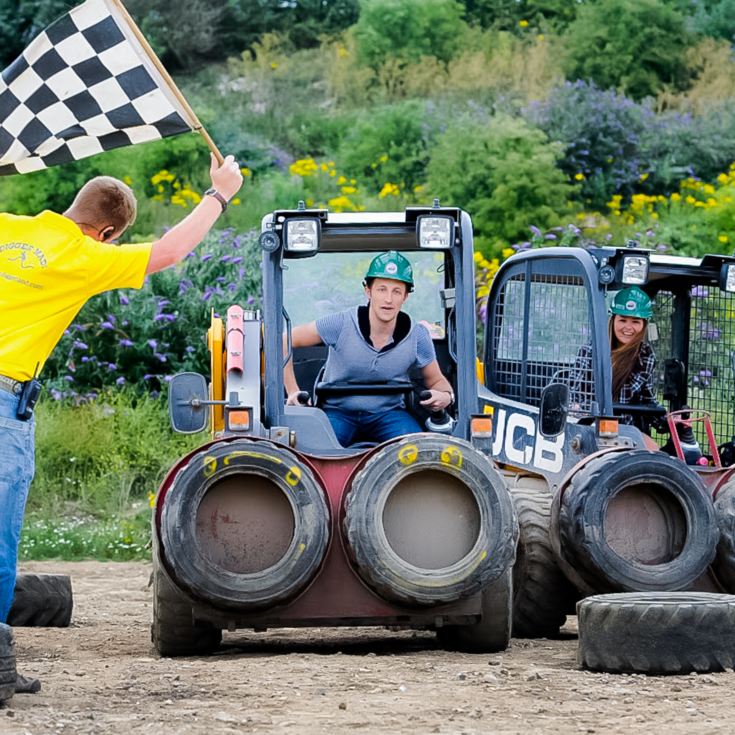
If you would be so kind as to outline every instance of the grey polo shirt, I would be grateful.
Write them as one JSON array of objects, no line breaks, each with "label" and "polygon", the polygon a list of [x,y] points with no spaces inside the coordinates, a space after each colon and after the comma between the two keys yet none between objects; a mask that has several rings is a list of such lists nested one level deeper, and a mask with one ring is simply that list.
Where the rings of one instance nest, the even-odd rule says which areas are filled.
[{"label": "grey polo shirt", "polygon": [[[405,312],[400,311],[392,341],[378,351],[369,341],[369,329],[367,325],[367,307],[361,306],[316,319],[316,328],[323,342],[329,349],[323,380],[329,382],[383,383],[397,380],[404,381],[409,379],[409,372],[414,368],[421,369],[436,359],[435,350],[427,329],[422,324],[415,324]],[[377,396],[349,395],[330,398],[324,402],[326,406],[355,411],[379,412],[404,406],[402,395]]]}]

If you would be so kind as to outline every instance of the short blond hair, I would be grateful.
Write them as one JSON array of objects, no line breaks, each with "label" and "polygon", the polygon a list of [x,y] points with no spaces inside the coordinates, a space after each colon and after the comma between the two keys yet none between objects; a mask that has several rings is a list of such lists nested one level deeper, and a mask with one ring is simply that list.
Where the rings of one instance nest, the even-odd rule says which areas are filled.
[{"label": "short blond hair", "polygon": [[98,176],[88,181],[77,194],[70,208],[78,220],[99,228],[110,225],[114,227],[115,231],[121,233],[134,223],[137,213],[137,202],[134,194],[130,187],[123,182],[113,177],[105,176]]}]

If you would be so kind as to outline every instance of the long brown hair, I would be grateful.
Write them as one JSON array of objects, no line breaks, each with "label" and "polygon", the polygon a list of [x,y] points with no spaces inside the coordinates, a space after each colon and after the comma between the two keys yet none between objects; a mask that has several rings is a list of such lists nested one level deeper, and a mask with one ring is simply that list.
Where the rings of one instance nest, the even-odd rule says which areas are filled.
[{"label": "long brown hair", "polygon": [[631,343],[625,345],[619,344],[614,332],[614,324],[615,314],[609,320],[608,330],[611,348],[612,376],[612,390],[613,400],[617,399],[623,386],[630,375],[635,369],[641,347],[646,335],[647,320],[644,320],[644,327]]}]

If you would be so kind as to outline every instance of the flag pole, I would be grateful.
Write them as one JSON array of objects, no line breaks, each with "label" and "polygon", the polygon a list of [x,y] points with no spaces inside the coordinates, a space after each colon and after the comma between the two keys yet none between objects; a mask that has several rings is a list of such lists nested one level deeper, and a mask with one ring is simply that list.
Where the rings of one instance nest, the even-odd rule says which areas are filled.
[{"label": "flag pole", "polygon": [[178,87],[123,4],[121,0],[109,0],[116,7],[138,40],[151,61],[167,83],[171,91],[194,122],[194,131],[200,133],[220,165],[224,162],[224,158],[209,134],[200,122],[197,116]]}]

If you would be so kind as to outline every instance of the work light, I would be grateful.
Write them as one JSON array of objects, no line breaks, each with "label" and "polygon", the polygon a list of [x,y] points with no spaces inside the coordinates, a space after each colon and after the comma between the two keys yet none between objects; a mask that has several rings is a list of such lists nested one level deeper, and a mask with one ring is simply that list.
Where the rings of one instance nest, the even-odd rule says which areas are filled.
[{"label": "work light", "polygon": [[642,285],[646,283],[648,279],[649,261],[646,256],[636,255],[631,255],[627,256],[623,256],[621,282],[626,285]]},{"label": "work light", "polygon": [[455,223],[452,217],[444,215],[435,215],[420,215],[417,219],[417,233],[418,243],[421,248],[437,250],[446,250],[452,247],[454,240],[454,235]]},{"label": "work light", "polygon": [[287,219],[285,226],[285,248],[288,252],[295,253],[310,254],[315,253],[318,249],[319,245],[321,225],[319,220],[315,218],[300,218],[298,219]]}]

